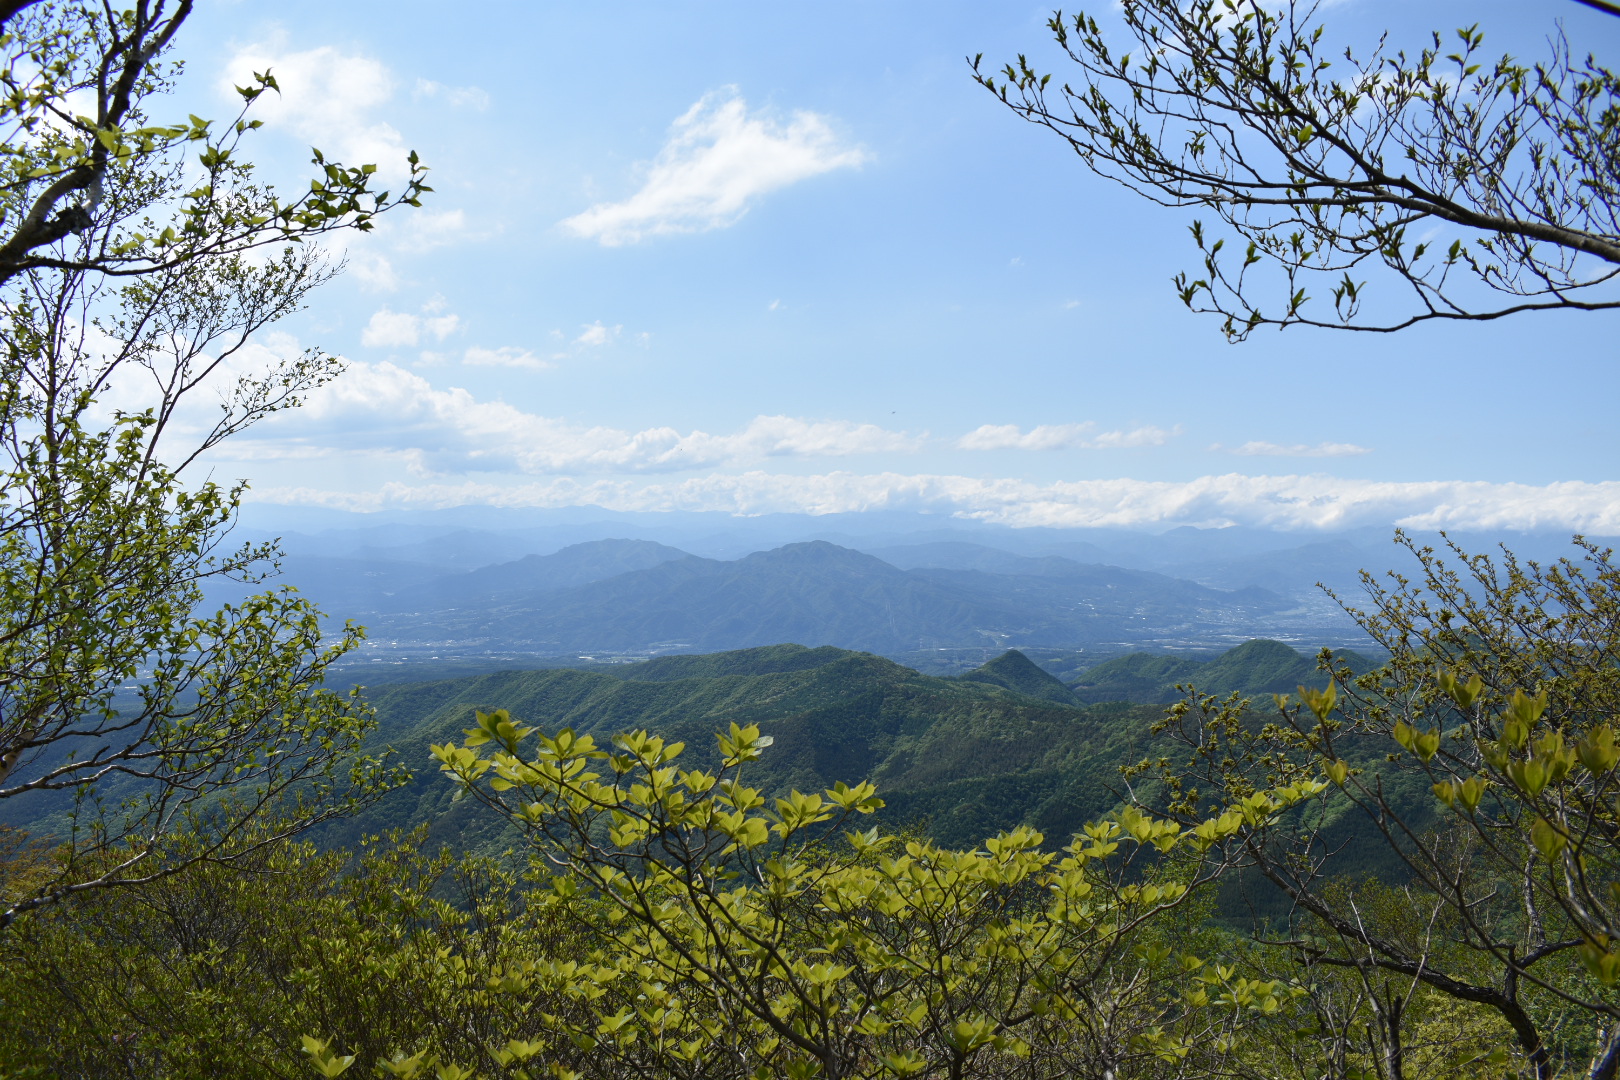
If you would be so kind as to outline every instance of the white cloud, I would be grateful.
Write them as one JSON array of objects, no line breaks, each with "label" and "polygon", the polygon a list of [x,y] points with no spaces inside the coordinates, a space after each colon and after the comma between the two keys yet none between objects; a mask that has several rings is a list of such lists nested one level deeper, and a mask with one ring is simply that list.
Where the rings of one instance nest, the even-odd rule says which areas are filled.
[{"label": "white cloud", "polygon": [[351,248],[347,256],[347,269],[357,277],[366,291],[375,293],[396,291],[399,286],[399,279],[390,260],[385,256],[372,252],[356,251]]},{"label": "white cloud", "polygon": [[539,358],[527,350],[512,346],[508,346],[491,349],[474,346],[466,350],[463,357],[463,363],[470,366],[491,366],[540,370],[555,366],[548,361]]},{"label": "white cloud", "polygon": [[921,449],[923,438],[891,431],[872,424],[857,424],[846,421],[810,421],[778,415],[757,417],[739,434],[724,438],[737,448],[740,456],[838,456],[890,452],[910,452]]},{"label": "white cloud", "polygon": [[417,78],[412,96],[417,99],[442,99],[454,107],[468,107],[478,111],[485,111],[491,103],[490,94],[477,86],[457,87],[450,87],[432,80]]},{"label": "white cloud", "polygon": [[1180,431],[1168,431],[1150,425],[1127,430],[1096,432],[1096,423],[1086,422],[1073,424],[1036,426],[1026,433],[1018,425],[984,425],[961,437],[956,444],[958,448],[970,450],[1043,450],[1124,448],[1161,445]]},{"label": "white cloud", "polygon": [[869,157],[863,149],[841,143],[825,116],[797,110],[785,122],[763,111],[751,112],[734,87],[706,95],[673,123],[670,138],[647,168],[642,189],[621,202],[599,203],[561,223],[569,232],[610,246],[637,242],[647,236],[704,231],[728,226],[740,219],[758,198],[774,190],[835,169],[858,166]]},{"label": "white cloud", "polygon": [[413,346],[419,341],[419,317],[409,313],[397,313],[385,308],[373,313],[361,336],[362,344],[369,347],[390,347]]},{"label": "white cloud", "polygon": [[464,211],[460,209],[437,211],[426,209],[415,209],[403,218],[403,225],[391,233],[395,248],[404,251],[418,253],[477,237],[470,229]]},{"label": "white cloud", "polygon": [[1168,431],[1154,426],[1145,426],[1132,429],[1102,432],[1079,446],[1090,449],[1129,448],[1163,445],[1171,438],[1180,434],[1181,430],[1179,426]]},{"label": "white cloud", "polygon": [[[279,329],[263,330],[204,375],[200,369],[208,363],[207,356],[197,357],[188,378],[201,379],[165,421],[164,434],[172,453],[189,452],[188,440],[210,432],[221,419],[220,401],[230,395],[231,387],[242,379],[260,379],[277,366],[299,357],[305,351],[294,336]],[[174,354],[159,351],[139,363],[119,363],[98,393],[89,415],[100,421],[111,422],[118,413],[133,414],[158,407],[172,387]],[[119,354],[122,345],[93,324],[84,328],[86,357],[101,364]]]},{"label": "white cloud", "polygon": [[1242,456],[1321,457],[1335,457],[1356,456],[1370,453],[1371,449],[1354,444],[1327,442],[1312,445],[1300,444],[1285,445],[1262,441],[1251,441],[1235,447],[1226,448],[1217,443],[1210,449]]},{"label": "white cloud", "polygon": [[281,90],[267,92],[254,103],[252,115],[270,127],[279,127],[322,150],[329,157],[349,165],[376,164],[380,174],[394,181],[408,174],[408,147],[399,131],[374,113],[393,98],[396,82],[387,66],[369,57],[347,54],[328,45],[305,51],[287,51],[282,41],[250,45],[238,50],[228,61],[219,89],[237,101],[233,87],[251,85],[253,72],[271,71]]},{"label": "white cloud", "polygon": [[430,334],[437,340],[442,341],[448,336],[459,328],[459,316],[452,314],[447,314],[442,316],[430,317],[424,317],[421,321],[424,334]]},{"label": "white cloud", "polygon": [[[281,414],[224,445],[218,457],[230,460],[267,460],[321,457],[349,453],[399,460],[418,475],[492,471],[523,474],[664,472],[739,465],[774,457],[830,457],[913,451],[922,447],[925,438],[849,421],[760,416],[735,433],[720,435],[661,426],[634,432],[601,426],[586,427],[525,412],[502,401],[480,401],[463,388],[437,389],[421,376],[389,363],[352,362],[344,377],[311,394],[303,409]],[[535,366],[545,363],[518,351],[469,349],[467,362]]]},{"label": "white cloud", "polygon": [[741,515],[776,513],[852,513],[876,510],[924,511],[1021,527],[1158,527],[1182,524],[1307,529],[1396,524],[1419,529],[1570,529],[1597,535],[1620,535],[1620,482],[1560,482],[1540,486],[1466,481],[1384,482],[1317,476],[1208,476],[1185,482],[1159,482],[1124,479],[1041,484],[1018,480],[929,475],[831,473],[806,477],[754,471],[657,483],[620,479],[586,480],[566,478],[515,485],[479,482],[413,485],[393,482],[368,492],[346,493],[303,487],[256,491],[258,500],[372,510],[390,507],[511,506],[595,506],[622,511],[718,511]]},{"label": "white cloud", "polygon": [[619,336],[623,328],[619,326],[607,327],[599,320],[593,323],[583,326],[581,334],[573,340],[575,344],[594,347],[604,345]]},{"label": "white cloud", "polygon": [[[368,347],[398,347],[415,346],[424,338],[430,336],[441,342],[459,328],[460,320],[454,313],[441,315],[429,314],[420,315],[403,312],[395,312],[385,307],[372,315],[361,335],[362,344]],[[430,301],[423,311],[431,312],[443,309]]]}]

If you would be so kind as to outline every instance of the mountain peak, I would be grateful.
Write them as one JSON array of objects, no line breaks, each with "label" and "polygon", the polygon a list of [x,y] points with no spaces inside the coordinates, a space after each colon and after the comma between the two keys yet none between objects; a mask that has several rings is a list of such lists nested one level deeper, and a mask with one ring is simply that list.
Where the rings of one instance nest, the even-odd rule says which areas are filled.
[{"label": "mountain peak", "polygon": [[764,551],[755,552],[745,557],[744,562],[825,566],[843,566],[890,570],[895,569],[879,558],[823,540],[816,540],[790,544]]},{"label": "mountain peak", "polygon": [[958,676],[960,680],[996,685],[1026,696],[1068,705],[1080,704],[1079,698],[1066,685],[1033,662],[1023,653],[1015,649],[1011,649],[978,668]]}]

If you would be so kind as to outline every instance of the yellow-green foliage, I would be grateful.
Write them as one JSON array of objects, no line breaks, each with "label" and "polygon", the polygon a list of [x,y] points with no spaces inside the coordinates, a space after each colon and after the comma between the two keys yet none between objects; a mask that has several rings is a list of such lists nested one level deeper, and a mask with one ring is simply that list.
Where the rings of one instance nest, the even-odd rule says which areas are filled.
[{"label": "yellow-green foliage", "polygon": [[1192,926],[1191,891],[1220,869],[1206,857],[1218,841],[1261,827],[1325,786],[1314,780],[1244,798],[1190,829],[1132,808],[1088,827],[1059,853],[1044,848],[1040,833],[1018,828],[965,852],[845,826],[882,805],[870,783],[789,795],[771,805],[741,774],[771,743],[755,726],[734,725],[719,737],[720,769],[682,770],[682,747],[641,731],[617,738],[610,751],[575,733],[540,734],[499,711],[479,715],[463,743],[434,747],[442,768],[470,792],[527,830],[559,898],[594,900],[605,947],[595,955],[542,963],[532,976],[588,1008],[554,1023],[560,1036],[536,1060],[561,1068],[570,1043],[600,1070],[695,1076],[998,1076],[1024,1067],[1085,1073],[1130,1062],[1138,1071],[1224,1057],[1248,1022],[1282,1011],[1297,992],[1277,979],[1254,979],[1175,946],[1166,928]]},{"label": "yellow-green foliage", "polygon": [[490,862],[421,854],[409,839],[372,842],[350,868],[346,853],[318,854],[306,845],[277,843],[244,869],[203,865],[142,887],[104,892],[24,919],[0,936],[0,1016],[0,1076],[213,1078],[308,1076],[298,1048],[301,1033],[319,1030],[369,1060],[393,1057],[401,1047],[429,1045],[435,1053],[487,1068],[486,1043],[538,1030],[541,999],[516,997],[491,987],[489,972],[522,966],[580,944],[543,899],[532,905],[513,876]]}]

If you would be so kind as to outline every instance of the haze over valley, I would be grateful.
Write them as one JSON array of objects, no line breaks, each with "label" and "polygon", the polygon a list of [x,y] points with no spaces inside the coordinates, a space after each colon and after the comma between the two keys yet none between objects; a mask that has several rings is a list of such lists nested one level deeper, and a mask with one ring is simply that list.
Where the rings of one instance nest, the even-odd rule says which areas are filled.
[{"label": "haze over valley", "polygon": [[[351,619],[368,627],[368,641],[342,669],[368,681],[533,664],[602,664],[787,643],[869,651],[933,673],[964,672],[1013,647],[1054,671],[1073,672],[1112,656],[1142,650],[1208,657],[1255,637],[1282,641],[1309,653],[1322,646],[1368,648],[1370,643],[1339,604],[1364,605],[1363,568],[1381,577],[1415,561],[1387,529],[1308,534],[1241,528],[1180,528],[1156,534],[1118,530],[1005,529],[913,515],[844,515],[833,521],[788,515],[749,520],[717,514],[666,515],[484,510],[371,516],[307,510],[298,530],[270,533],[266,509],[255,510],[244,526],[251,536],[278,536],[287,552],[277,584],[293,585],[321,606],[330,620]],[[1551,533],[1453,537],[1469,551],[1507,539],[1525,555],[1561,556],[1569,538]],[[1444,544],[1436,534],[1415,534],[1417,543]]]}]

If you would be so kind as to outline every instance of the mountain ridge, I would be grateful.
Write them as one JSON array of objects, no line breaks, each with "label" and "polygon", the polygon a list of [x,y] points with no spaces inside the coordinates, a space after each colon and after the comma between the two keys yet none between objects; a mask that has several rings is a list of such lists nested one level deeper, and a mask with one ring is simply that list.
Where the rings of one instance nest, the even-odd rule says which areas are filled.
[{"label": "mountain ridge", "polygon": [[[370,623],[375,636],[395,641],[540,654],[569,652],[622,654],[665,651],[718,652],[788,641],[889,654],[932,648],[1054,645],[1140,636],[1157,632],[1194,633],[1254,624],[1288,603],[1262,590],[1224,592],[1156,573],[1082,564],[1054,556],[1032,561],[1042,574],[1001,574],[969,569],[929,568],[903,570],[869,554],[818,540],[780,546],[728,561],[683,554],[638,541],[620,541],[624,553],[654,564],[543,592],[516,586],[494,589],[491,585],[540,562],[485,567],[466,577],[485,584],[480,604],[384,613]],[[576,545],[545,559],[575,559]]]}]

